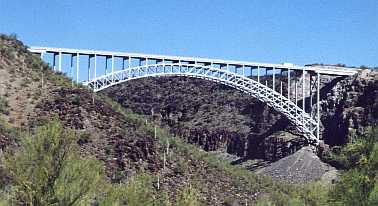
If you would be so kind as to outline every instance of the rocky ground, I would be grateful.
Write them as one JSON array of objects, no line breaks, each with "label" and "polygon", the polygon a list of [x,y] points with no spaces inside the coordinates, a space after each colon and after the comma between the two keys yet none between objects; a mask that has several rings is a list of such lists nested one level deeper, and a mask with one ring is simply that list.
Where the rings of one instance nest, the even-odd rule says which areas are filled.
[{"label": "rocky ground", "polygon": [[269,160],[277,160],[297,150],[304,144],[303,139],[289,123],[287,119],[263,103],[246,94],[229,87],[204,80],[181,77],[163,77],[161,78],[149,78],[132,81],[106,89],[103,93],[120,103],[124,107],[158,121],[169,128],[171,132],[191,143],[195,144],[208,151],[224,151],[247,159],[256,158],[263,158]]},{"label": "rocky ground", "polygon": [[261,174],[269,176],[278,181],[283,181],[291,183],[305,183],[317,180],[323,179],[325,182],[330,183],[337,178],[336,175],[331,176],[331,174],[335,174],[336,169],[321,161],[314,151],[314,148],[310,147],[303,147],[295,153],[288,156],[276,162],[270,164],[263,168],[256,170],[256,174]]},{"label": "rocky ground", "polygon": [[222,205],[227,198],[239,203],[252,202],[260,195],[262,190],[272,191],[281,187],[271,182],[269,178],[258,177],[221,163],[218,159],[195,147],[174,141],[170,145],[168,154],[166,142],[161,142],[161,138],[171,136],[171,134],[160,131],[158,139],[154,137],[154,127],[150,120],[146,123],[144,119],[126,110],[116,103],[104,96],[95,94],[77,85],[73,85],[70,80],[61,75],[52,73],[48,67],[27,51],[21,42],[6,36],[0,35],[0,74],[12,74],[1,76],[0,88],[5,88],[0,95],[1,101],[7,104],[2,104],[0,118],[0,145],[2,149],[17,148],[17,140],[6,127],[13,128],[12,131],[28,131],[45,122],[54,119],[58,119],[68,128],[74,129],[80,137],[78,142],[82,155],[94,156],[104,162],[109,180],[113,182],[125,181],[131,176],[142,170],[151,174],[155,177],[159,176],[160,188],[173,198],[182,187],[190,185],[197,186],[202,201],[210,205]]},{"label": "rocky ground", "polygon": [[[99,95],[72,83],[62,75],[52,73],[48,67],[28,52],[21,42],[1,35],[0,46],[0,149],[12,146],[17,147],[17,143],[8,127],[20,130],[30,130],[45,121],[58,118],[67,127],[76,130],[80,136],[78,143],[81,147],[82,155],[92,155],[103,161],[110,181],[116,182],[125,180],[142,169],[160,177],[159,181],[162,188],[172,196],[184,185],[189,184],[197,185],[200,190],[203,201],[211,205],[222,205],[226,199],[243,204],[254,201],[260,195],[290,187],[284,183],[276,184],[268,178],[257,176],[244,169],[240,171],[239,166],[276,179],[292,183],[300,183],[320,179],[331,181],[335,175],[335,170],[325,165],[307,148],[299,149],[306,144],[285,118],[260,102],[231,88],[202,80],[182,78],[150,78],[130,82],[110,88]],[[322,94],[323,99],[329,100],[322,103],[325,142],[336,146],[346,141],[354,134],[361,132],[363,127],[376,123],[378,118],[377,106],[377,72],[366,72],[358,76],[335,81]],[[173,141],[168,144],[160,139],[163,136],[173,136],[167,132],[159,133],[159,138],[154,138],[154,125],[165,128],[185,142]],[[133,114],[129,109],[146,117],[148,124],[141,116]],[[216,155],[204,151],[215,151]]]}]

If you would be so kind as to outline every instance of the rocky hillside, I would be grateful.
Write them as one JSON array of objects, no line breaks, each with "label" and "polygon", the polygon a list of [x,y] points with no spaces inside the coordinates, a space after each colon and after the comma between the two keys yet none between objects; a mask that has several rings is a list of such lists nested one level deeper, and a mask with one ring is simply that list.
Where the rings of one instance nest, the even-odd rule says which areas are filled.
[{"label": "rocky hillside", "polygon": [[[293,153],[304,145],[303,139],[289,123],[287,119],[264,104],[253,98],[234,89],[205,80],[181,77],[166,77],[162,78],[149,78],[132,81],[106,89],[102,92],[116,101],[135,112],[148,116],[160,121],[162,125],[169,127],[172,132],[189,142],[199,145],[207,151],[225,151],[230,154],[234,154],[246,159],[262,158],[266,160],[274,161]],[[322,136],[326,144],[333,146],[344,144],[352,135],[361,133],[365,126],[376,124],[378,117],[377,111],[378,89],[378,82],[377,71],[364,70],[361,74],[353,77],[339,78],[324,76],[321,81],[321,98]]]},{"label": "rocky hillside", "polygon": [[162,125],[169,127],[172,132],[190,143],[194,143],[209,151],[220,150],[246,158],[264,158],[270,160],[277,160],[297,150],[303,144],[302,140],[296,132],[289,124],[287,119],[263,103],[251,97],[232,88],[204,80],[181,77],[148,78],[132,81],[106,89],[103,93],[109,96],[123,106],[139,113],[160,121]]},{"label": "rocky hillside", "polygon": [[350,141],[354,136],[363,134],[366,127],[378,124],[378,70],[368,70],[366,69],[356,76],[350,77],[337,81],[328,92],[324,92],[323,97],[324,99],[321,104],[322,118],[324,129],[323,135],[325,143],[332,146],[345,144],[345,143]]},{"label": "rocky hillside", "polygon": [[[293,189],[291,195],[300,190],[295,187],[284,184],[276,184],[268,178],[256,176],[241,168],[224,163],[213,155],[195,147],[182,142],[164,130],[154,126],[155,122],[147,121],[127,110],[103,95],[95,94],[78,85],[72,84],[70,80],[59,74],[54,73],[35,56],[28,52],[26,48],[20,41],[5,35],[0,35],[0,97],[1,107],[0,142],[1,150],[17,150],[17,144],[18,140],[14,132],[31,130],[44,122],[56,119],[60,120],[65,127],[75,129],[80,135],[79,143],[82,156],[93,156],[104,162],[109,181],[116,182],[127,181],[128,178],[141,171],[147,172],[156,178],[154,186],[157,193],[164,192],[173,198],[182,187],[190,185],[199,189],[201,201],[209,205],[240,204],[252,202],[261,197],[267,197],[274,193],[287,191],[289,187]],[[230,128],[234,133],[222,132],[218,129],[226,125],[220,120],[214,123],[218,116],[213,117],[203,116],[199,122],[208,121],[208,125],[202,126],[214,126],[216,132],[229,139],[230,135],[249,134],[251,126],[250,118],[246,118],[239,112],[233,113],[233,108],[239,104],[247,105],[246,96],[240,96],[240,100],[235,102],[228,100],[228,106],[219,109],[229,108],[222,115],[226,118],[234,121]],[[161,119],[173,120],[166,125],[176,125],[178,121],[173,118],[185,119],[193,125],[199,124],[190,116],[185,117],[186,113],[180,113],[182,109],[188,110],[209,111],[212,100],[204,104],[198,99],[193,101],[193,105],[182,107],[178,104],[170,104],[171,111],[167,108],[147,107],[150,102],[146,102],[141,113],[151,112],[162,115]],[[271,118],[276,120],[273,124],[285,124],[276,113],[266,113],[266,119],[262,119],[258,127],[264,127]],[[238,151],[240,146],[248,143],[240,137],[240,142],[233,142],[229,148]],[[185,135],[178,125],[176,135]],[[185,101],[184,96],[180,99],[170,96],[178,101]],[[190,141],[205,141],[197,139],[190,138]],[[254,106],[264,108],[261,103]],[[220,144],[231,144],[225,141]],[[148,88],[141,91],[149,92]],[[134,98],[139,98],[136,92]],[[215,127],[216,123],[222,125]],[[142,96],[149,98],[147,94]],[[283,197],[288,196],[285,192]]]}]

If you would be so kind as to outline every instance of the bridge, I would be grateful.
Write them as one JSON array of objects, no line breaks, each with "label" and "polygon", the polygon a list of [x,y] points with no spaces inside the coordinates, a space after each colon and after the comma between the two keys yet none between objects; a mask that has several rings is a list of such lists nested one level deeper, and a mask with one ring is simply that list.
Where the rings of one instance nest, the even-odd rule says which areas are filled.
[{"label": "bridge", "polygon": [[[270,106],[283,115],[290,121],[309,143],[318,144],[320,140],[320,81],[321,75],[336,76],[352,76],[360,71],[356,68],[350,68],[330,66],[301,66],[288,63],[276,64],[226,60],[189,57],[156,55],[122,52],[42,47],[31,47],[28,51],[40,55],[42,59],[51,65],[54,71],[63,72],[73,80],[86,86],[96,92],[121,83],[135,79],[150,77],[173,76],[181,76],[205,79],[232,87],[254,97]],[[311,99],[307,106],[305,98]]]}]

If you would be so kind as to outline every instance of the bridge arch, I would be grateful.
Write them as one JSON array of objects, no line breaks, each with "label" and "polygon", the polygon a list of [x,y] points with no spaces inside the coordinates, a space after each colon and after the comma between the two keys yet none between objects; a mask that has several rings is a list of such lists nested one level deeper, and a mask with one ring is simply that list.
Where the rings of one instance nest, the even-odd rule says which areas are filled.
[{"label": "bridge arch", "polygon": [[299,107],[293,102],[281,94],[259,82],[245,76],[223,69],[214,67],[210,65],[183,63],[165,63],[150,64],[134,67],[130,67],[123,70],[115,71],[95,78],[83,83],[85,85],[97,92],[109,87],[131,80],[149,77],[174,76],[181,76],[204,79],[229,86],[241,91],[263,102],[285,116],[303,135],[309,143],[317,144],[319,140],[317,138],[315,134],[317,130],[317,122],[301,108]]}]

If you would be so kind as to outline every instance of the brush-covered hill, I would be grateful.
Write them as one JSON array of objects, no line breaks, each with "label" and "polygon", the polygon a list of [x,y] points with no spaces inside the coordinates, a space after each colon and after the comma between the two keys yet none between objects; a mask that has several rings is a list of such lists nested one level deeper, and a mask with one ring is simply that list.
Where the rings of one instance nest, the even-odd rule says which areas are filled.
[{"label": "brush-covered hill", "polygon": [[[36,56],[28,52],[26,46],[12,36],[0,35],[0,196],[10,188],[10,177],[4,162],[3,153],[17,152],[23,144],[24,133],[33,132],[40,126],[52,121],[59,121],[67,131],[75,130],[79,152],[82,157],[94,157],[103,163],[107,182],[115,187],[122,183],[134,182],[134,187],[128,187],[125,198],[121,205],[139,205],[146,200],[155,199],[149,205],[309,205],[333,205],[337,203],[351,201],[337,195],[349,192],[351,198],[359,191],[359,187],[352,187],[356,182],[364,188],[368,188],[360,198],[361,202],[374,202],[375,159],[374,138],[370,138],[369,142],[361,144],[348,146],[328,156],[329,161],[335,162],[347,169],[353,170],[353,176],[343,175],[341,182],[331,188],[315,183],[296,185],[289,184],[266,177],[254,174],[244,168],[232,164],[216,155],[204,150],[221,150],[244,157],[254,157],[257,153],[263,157],[282,148],[290,148],[294,150],[302,144],[300,138],[292,129],[285,119],[264,105],[232,89],[214,84],[182,78],[171,80],[163,79],[147,79],[122,85],[127,87],[117,91],[116,87],[101,94],[94,93],[79,85],[74,84],[62,74],[55,73]],[[274,164],[264,170],[281,178],[284,173],[278,164]],[[376,111],[373,103],[367,102],[357,103],[369,114]],[[276,159],[293,152],[288,149],[267,157]],[[267,146],[260,150],[261,144],[254,144],[257,138],[249,138],[251,134],[264,140]],[[293,159],[298,162],[297,168],[307,164],[299,161],[302,156],[287,157],[284,162]],[[150,180],[135,183],[134,177],[143,174]],[[276,147],[271,150],[269,145],[280,145],[291,143],[293,147]],[[359,156],[353,156],[353,161],[349,161],[351,151],[358,151]],[[376,95],[375,90],[364,89],[369,96]],[[371,88],[374,84],[367,83],[365,88]],[[374,119],[375,115],[370,115],[368,120]],[[276,141],[278,144],[270,144],[269,141]],[[201,88],[187,85],[201,85]],[[94,197],[93,205],[97,204]],[[360,182],[366,179],[370,182]],[[356,163],[350,166],[349,162]],[[355,86],[349,88],[356,90]]]},{"label": "brush-covered hill", "polygon": [[[80,136],[78,142],[81,156],[93,156],[104,163],[106,173],[108,181],[113,183],[124,182],[137,174],[146,173],[152,177],[153,181],[150,186],[156,196],[167,194],[174,204],[177,195],[182,189],[188,186],[196,188],[200,202],[206,205],[226,205],[251,204],[261,198],[270,198],[280,193],[280,201],[287,202],[293,196],[301,195],[302,187],[290,186],[283,183],[276,183],[269,178],[257,176],[241,168],[227,164],[211,154],[206,152],[201,149],[183,142],[167,131],[155,126],[154,122],[144,119],[128,110],[104,95],[98,95],[78,85],[74,84],[62,74],[52,72],[49,67],[36,56],[28,52],[26,47],[19,41],[13,37],[5,35],[0,35],[0,117],[1,121],[0,134],[1,151],[17,150],[22,135],[18,134],[23,131],[31,131],[38,126],[55,119],[61,122],[65,128],[77,131]],[[242,125],[249,124],[247,118],[240,122],[235,122],[235,131],[239,130],[236,125]],[[136,93],[135,95],[146,96]]]}]

